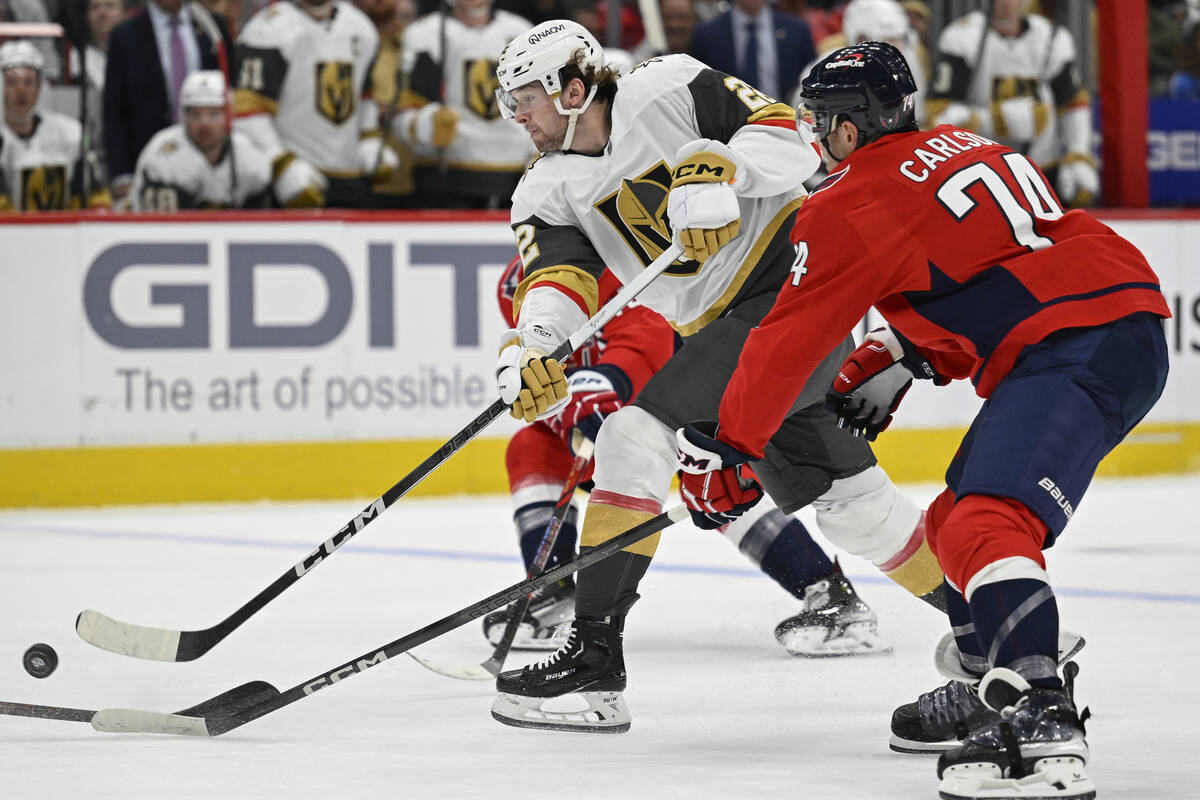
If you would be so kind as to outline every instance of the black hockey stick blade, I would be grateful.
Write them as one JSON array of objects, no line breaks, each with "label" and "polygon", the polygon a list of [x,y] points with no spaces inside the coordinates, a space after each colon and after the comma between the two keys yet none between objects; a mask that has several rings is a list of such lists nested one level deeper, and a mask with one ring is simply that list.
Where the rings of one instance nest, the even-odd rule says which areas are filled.
[{"label": "black hockey stick blade", "polygon": [[[194,660],[207,652],[293,584],[297,582],[401,498],[508,409],[508,404],[498,399],[403,478],[299,562],[217,625],[203,630],[184,631],[123,623],[96,611],[86,609],[77,617],[76,632],[83,640],[108,651],[137,658],[174,662]],[[680,245],[672,244],[553,352],[551,358],[562,362],[617,314],[683,253]]]},{"label": "black hockey stick blade", "polygon": [[537,590],[591,565],[688,517],[687,508],[681,505],[672,508],[548,571],[507,588],[428,625],[256,704],[227,715],[199,717],[129,709],[104,709],[96,712],[90,721],[96,730],[104,732],[128,732],[202,736],[219,736],[397,656],[492,611],[502,608]]},{"label": "black hockey stick blade", "polygon": [[[278,697],[279,692],[274,686],[262,681],[252,681],[220,694],[201,703],[174,713],[187,717],[226,716]],[[0,714],[66,721],[91,723],[98,712],[94,710],[0,701]]]},{"label": "black hockey stick blade", "polygon": [[226,716],[278,697],[280,693],[276,687],[264,681],[251,681],[193,706],[175,713],[182,716],[201,717],[215,717]]}]

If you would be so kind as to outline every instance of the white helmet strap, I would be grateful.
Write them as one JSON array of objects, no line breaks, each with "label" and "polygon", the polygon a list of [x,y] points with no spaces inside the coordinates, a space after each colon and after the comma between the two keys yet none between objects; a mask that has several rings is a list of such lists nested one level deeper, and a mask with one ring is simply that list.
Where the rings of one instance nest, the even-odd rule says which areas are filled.
[{"label": "white helmet strap", "polygon": [[568,117],[568,126],[561,149],[563,151],[569,150],[572,144],[578,118],[590,105],[597,92],[598,86],[593,84],[582,106],[577,109],[564,109],[561,103],[561,93],[554,98],[554,105],[559,113]]}]

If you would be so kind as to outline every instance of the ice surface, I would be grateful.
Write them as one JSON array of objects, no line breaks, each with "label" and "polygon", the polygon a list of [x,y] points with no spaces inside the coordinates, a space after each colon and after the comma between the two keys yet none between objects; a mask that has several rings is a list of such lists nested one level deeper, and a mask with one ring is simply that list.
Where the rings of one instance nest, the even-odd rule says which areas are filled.
[{"label": "ice surface", "polygon": [[[896,648],[891,656],[807,661],[790,657],[773,641],[772,629],[798,605],[719,537],[681,525],[667,533],[628,626],[626,651],[633,729],[626,735],[559,734],[506,728],[490,719],[491,685],[451,681],[402,658],[381,665],[216,739],[100,734],[80,723],[0,716],[0,798],[220,798],[720,798],[935,798],[934,758],[893,754],[886,746],[891,709],[942,682],[932,667],[932,651],[945,620],[852,557],[843,566],[881,618],[881,632]],[[285,690],[521,579],[505,498],[459,498],[446,501],[403,501],[209,653],[193,663],[140,662],[95,649],[75,637],[74,617],[86,607],[138,624],[188,628],[212,626],[304,556],[362,508],[362,498],[339,502],[0,512],[0,599],[10,616],[0,627],[0,700],[99,709],[107,706],[177,711],[248,680],[264,679]],[[1195,576],[1200,557],[1195,512],[1200,476],[1097,482],[1048,560],[1066,625],[1087,635],[1077,693],[1090,707],[1091,775],[1102,797],[1183,798],[1197,794],[1191,768],[1200,696],[1200,595]],[[425,645],[422,654],[454,663],[479,662],[489,654],[477,622]],[[56,647],[61,665],[52,677],[37,681],[22,671],[21,653],[37,640]],[[929,501],[937,487],[909,487],[920,502]]]}]

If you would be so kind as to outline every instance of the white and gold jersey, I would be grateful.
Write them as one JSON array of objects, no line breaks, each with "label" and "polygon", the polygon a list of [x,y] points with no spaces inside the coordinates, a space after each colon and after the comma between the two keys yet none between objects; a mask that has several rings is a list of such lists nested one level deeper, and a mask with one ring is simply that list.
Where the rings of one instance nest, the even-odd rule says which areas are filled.
[{"label": "white and gold jersey", "polygon": [[184,209],[229,208],[243,208],[249,199],[262,195],[271,185],[271,164],[249,138],[237,131],[233,131],[220,161],[214,166],[188,137],[182,124],[177,124],[161,131],[154,136],[140,154],[137,164],[133,189],[134,209],[146,211],[172,211]]},{"label": "white and gold jersey", "polygon": [[620,78],[611,112],[611,137],[602,154],[594,156],[556,152],[540,157],[529,167],[514,195],[511,220],[526,273],[517,295],[519,329],[525,334],[531,325],[550,331],[559,342],[595,310],[595,279],[606,267],[627,284],[671,244],[672,234],[667,216],[667,198],[675,155],[683,145],[701,138],[729,143],[745,164],[736,184],[741,215],[740,234],[702,266],[694,261],[677,261],[639,296],[639,301],[662,315],[686,337],[717,317],[744,288],[756,284],[756,269],[791,264],[790,223],[805,193],[802,183],[820,164],[814,146],[796,134],[793,108],[763,95],[736,78],[720,73],[683,54],[650,59]]},{"label": "white and gold jersey", "polygon": [[[495,10],[488,24],[477,27],[468,26],[452,15],[444,17],[445,59],[441,53],[443,15],[437,13],[426,15],[409,26],[402,35],[405,58],[413,65],[408,87],[411,94],[405,105],[423,105],[430,102],[441,102],[459,112],[455,139],[444,149],[447,164],[479,169],[523,170],[535,152],[524,130],[501,119],[495,95],[498,84],[495,74],[499,53],[511,39],[529,29],[531,23],[524,18],[502,10]],[[444,97],[440,97],[439,83],[444,83]],[[427,150],[417,155],[435,155]]]},{"label": "white and gold jersey", "polygon": [[[291,2],[275,2],[253,16],[239,35],[234,105],[238,123],[273,160],[283,151],[290,151],[330,175],[351,177],[361,173],[358,146],[361,131],[378,127],[377,112],[370,96],[371,66],[378,50],[378,34],[369,19],[348,1],[335,0],[332,18],[318,21]],[[272,118],[275,141],[257,124],[242,124],[262,119],[263,114]]]},{"label": "white and gold jersey", "polygon": [[[77,120],[57,112],[39,111],[36,115],[32,135],[22,137],[0,122],[0,207],[26,211],[61,210],[82,207],[81,126]],[[112,204],[103,183],[94,156],[86,160],[89,172],[89,207]]]},{"label": "white and gold jersey", "polygon": [[[1088,93],[1082,88],[1075,64],[1076,52],[1070,31],[1037,14],[1024,17],[1019,35],[1005,36],[988,26],[980,60],[981,39],[986,23],[983,12],[973,12],[954,21],[942,33],[926,106],[931,125],[947,123],[969,128],[1026,154],[1045,169],[1053,165],[1065,150],[1074,150],[1086,145],[1073,142],[1063,145],[1062,115],[1088,109]],[[1014,117],[1005,111],[1004,103],[1028,98],[1032,108],[1027,114],[1030,120],[1019,134],[1013,125]],[[1077,131],[1066,131],[1067,139],[1079,138]]]}]

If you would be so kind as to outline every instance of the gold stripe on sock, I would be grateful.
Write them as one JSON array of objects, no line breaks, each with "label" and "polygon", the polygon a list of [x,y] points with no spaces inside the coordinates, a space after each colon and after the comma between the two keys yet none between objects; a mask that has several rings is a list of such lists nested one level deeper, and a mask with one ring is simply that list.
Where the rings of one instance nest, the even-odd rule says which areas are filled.
[{"label": "gold stripe on sock", "polygon": [[922,597],[933,591],[942,583],[944,575],[936,558],[929,548],[927,542],[923,541],[911,558],[893,570],[883,573],[888,577],[917,597]]},{"label": "gold stripe on sock", "polygon": [[[621,508],[605,504],[589,503],[586,511],[583,529],[580,535],[580,545],[586,547],[597,546],[657,515],[651,513]],[[660,534],[656,533],[624,549],[626,552],[653,557],[658,545]]]}]

